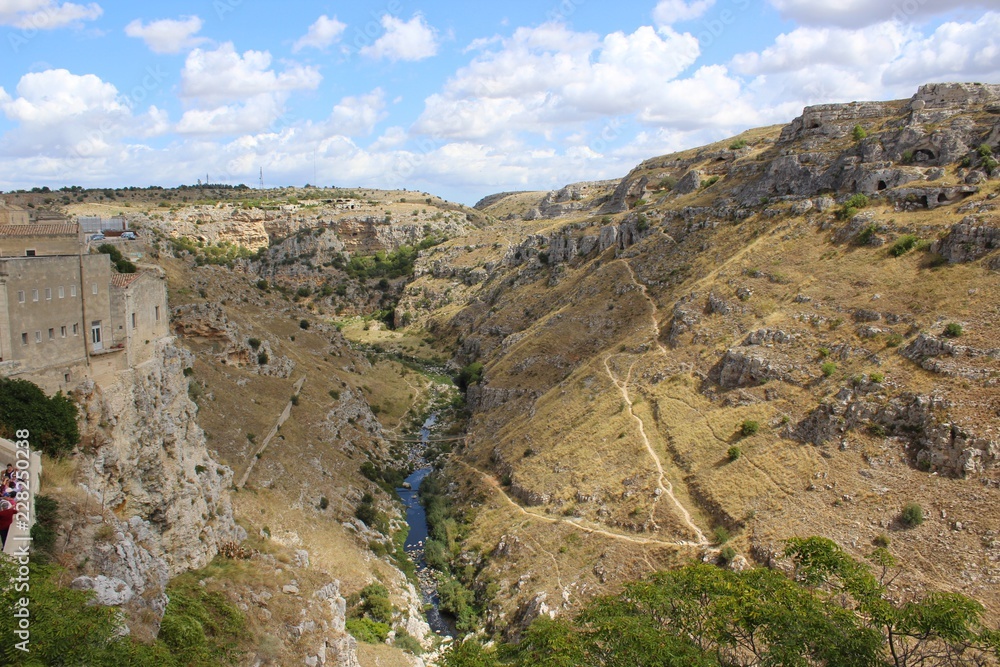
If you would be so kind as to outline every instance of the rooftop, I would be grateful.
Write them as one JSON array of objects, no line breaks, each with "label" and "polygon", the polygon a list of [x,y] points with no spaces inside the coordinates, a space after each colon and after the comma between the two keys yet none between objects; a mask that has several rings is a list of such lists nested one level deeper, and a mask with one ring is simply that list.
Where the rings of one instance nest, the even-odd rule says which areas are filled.
[{"label": "rooftop", "polygon": [[113,273],[111,277],[111,284],[115,287],[126,288],[130,285],[142,275],[141,273]]},{"label": "rooftop", "polygon": [[22,224],[20,225],[0,225],[0,237],[61,236],[77,236],[79,232],[77,224]]}]

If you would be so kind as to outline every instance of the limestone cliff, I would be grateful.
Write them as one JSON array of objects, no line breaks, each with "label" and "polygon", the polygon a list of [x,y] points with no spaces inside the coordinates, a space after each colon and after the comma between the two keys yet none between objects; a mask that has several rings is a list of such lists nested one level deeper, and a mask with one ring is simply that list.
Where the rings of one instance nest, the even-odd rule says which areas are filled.
[{"label": "limestone cliff", "polygon": [[[158,613],[156,623],[166,606],[162,591],[169,577],[207,565],[224,541],[245,539],[245,533],[234,521],[228,490],[232,480],[232,470],[215,462],[208,452],[203,431],[196,422],[197,407],[188,396],[188,382],[182,370],[191,363],[190,354],[174,346],[171,338],[158,342],[154,359],[117,375],[114,382],[98,384],[88,380],[76,393],[83,409],[83,449],[79,464],[80,482],[94,503],[87,529],[99,533],[94,540],[80,540],[87,553],[77,554],[85,576],[75,581],[75,587],[97,589],[100,603],[123,604],[133,601]],[[99,525],[109,525],[112,530],[100,532]]]}]

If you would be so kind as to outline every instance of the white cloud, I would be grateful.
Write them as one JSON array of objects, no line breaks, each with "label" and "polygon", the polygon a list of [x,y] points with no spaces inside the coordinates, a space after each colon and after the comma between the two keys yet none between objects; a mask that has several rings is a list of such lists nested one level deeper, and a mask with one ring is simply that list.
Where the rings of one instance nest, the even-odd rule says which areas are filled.
[{"label": "white cloud", "polygon": [[340,39],[347,26],[335,17],[331,18],[325,15],[321,15],[309,28],[306,35],[297,40],[293,46],[293,52],[298,52],[305,48],[325,49]]},{"label": "white cloud", "polygon": [[906,44],[898,58],[890,64],[885,73],[884,82],[890,85],[913,85],[941,80],[967,80],[971,79],[996,81],[1000,76],[1000,13],[990,12],[974,23],[946,23],[937,28],[933,34],[924,39],[915,39]]},{"label": "white cloud", "polygon": [[715,0],[660,0],[652,12],[654,20],[658,26],[669,26],[678,23],[699,18],[715,4]]},{"label": "white cloud", "polygon": [[317,68],[295,64],[289,65],[284,71],[277,73],[271,69],[272,57],[267,51],[247,51],[241,55],[236,52],[232,42],[226,42],[213,51],[195,49],[188,56],[181,74],[181,95],[186,98],[194,98],[209,103],[223,103],[245,99],[262,94],[276,94],[299,90],[315,90],[323,79]]},{"label": "white cloud", "polygon": [[8,25],[28,30],[44,30],[55,29],[97,19],[103,14],[103,9],[96,3],[81,5],[68,2],[61,4],[52,0],[0,0],[0,25]]},{"label": "white cloud", "polygon": [[893,20],[903,23],[910,23],[939,14],[962,9],[988,8],[996,5],[995,0],[910,0],[903,2],[889,2],[885,0],[835,0],[824,2],[817,2],[813,0],[768,0],[779,11],[784,19],[807,25],[821,25],[857,28],[885,21]]},{"label": "white cloud", "polygon": [[198,16],[189,16],[179,20],[167,19],[153,21],[147,24],[138,19],[131,22],[125,27],[126,36],[142,39],[154,53],[163,54],[175,54],[204,42],[205,38],[195,37],[204,24]]},{"label": "white cloud", "polygon": [[446,138],[479,140],[513,131],[529,131],[545,134],[564,130],[563,124],[596,119],[601,116],[635,113],[661,101],[660,88],[693,64],[699,53],[698,41],[689,34],[680,34],[667,27],[657,32],[647,25],[630,34],[615,32],[601,39],[597,34],[573,32],[561,24],[546,24],[537,28],[520,28],[496,50],[484,51],[467,66],[460,69],[440,93],[427,98],[424,112],[413,128],[418,132]]},{"label": "white cloud", "polygon": [[283,99],[270,94],[260,94],[251,97],[240,103],[234,103],[206,109],[192,109],[185,112],[175,127],[175,131],[182,134],[207,135],[235,135],[265,131],[283,114]]},{"label": "white cloud", "polygon": [[437,55],[438,43],[436,31],[426,23],[423,17],[418,14],[408,22],[387,14],[382,17],[381,23],[386,32],[373,43],[361,49],[361,54],[377,60],[386,59],[393,61],[418,61]]},{"label": "white cloud", "polygon": [[337,134],[348,136],[357,136],[368,135],[373,131],[376,124],[385,117],[385,93],[380,87],[365,95],[344,97],[334,108],[328,122],[331,130]]}]

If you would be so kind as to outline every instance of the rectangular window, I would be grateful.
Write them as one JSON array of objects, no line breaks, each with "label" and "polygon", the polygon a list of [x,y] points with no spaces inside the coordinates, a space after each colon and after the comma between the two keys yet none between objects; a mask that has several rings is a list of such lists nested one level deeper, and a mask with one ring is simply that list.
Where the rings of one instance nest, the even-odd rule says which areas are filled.
[{"label": "rectangular window", "polygon": [[38,302],[39,300],[39,293],[38,289],[33,289],[32,292],[32,298],[33,302]]},{"label": "rectangular window", "polygon": [[27,345],[28,343],[28,334],[29,333],[25,332],[21,334],[22,345]]},{"label": "rectangular window", "polygon": [[98,286],[96,283],[92,285],[92,293],[93,295],[97,295],[98,293]]},{"label": "rectangular window", "polygon": [[62,300],[65,296],[64,286],[59,286],[58,291],[58,297]]},{"label": "rectangular window", "polygon": [[132,323],[132,327],[133,329],[137,328],[137,315],[136,313],[132,313],[131,317]]},{"label": "rectangular window", "polygon": [[71,285],[70,288],[70,296],[72,297],[76,297],[77,295],[77,290],[76,285]]},{"label": "rectangular window", "polygon": [[78,323],[74,323],[72,327],[74,337],[79,335],[79,325]]},{"label": "rectangular window", "polygon": [[45,296],[46,300],[51,300],[52,298],[52,292],[51,288],[45,288]]},{"label": "rectangular window", "polygon": [[26,249],[26,256],[29,257],[35,257],[36,255],[36,250],[34,249]]},{"label": "rectangular window", "polygon": [[61,338],[66,338],[67,336],[67,327],[65,326],[61,326],[60,330]]},{"label": "rectangular window", "polygon": [[159,322],[160,318],[160,307],[155,305],[154,309],[155,321]]},{"label": "rectangular window", "polygon": [[18,302],[24,304],[26,299],[25,294],[24,290],[20,290],[17,292]]},{"label": "rectangular window", "polygon": [[49,340],[54,340],[55,336],[55,332],[54,328],[49,328],[48,331],[48,336]]},{"label": "rectangular window", "polygon": [[36,331],[35,334],[35,341],[36,343],[40,343],[42,339],[41,336],[41,331]]}]

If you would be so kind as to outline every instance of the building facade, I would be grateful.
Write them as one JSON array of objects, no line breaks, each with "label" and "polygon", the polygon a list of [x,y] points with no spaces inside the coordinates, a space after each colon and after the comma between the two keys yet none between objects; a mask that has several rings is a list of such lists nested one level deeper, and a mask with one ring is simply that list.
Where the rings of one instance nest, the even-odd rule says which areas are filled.
[{"label": "building facade", "polygon": [[149,359],[155,339],[169,335],[165,280],[157,273],[116,274],[112,271],[110,257],[105,254],[84,254],[78,225],[0,225],[0,376],[28,376],[47,391],[68,390],[85,377],[100,380]]}]

